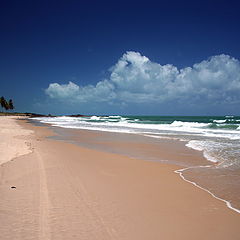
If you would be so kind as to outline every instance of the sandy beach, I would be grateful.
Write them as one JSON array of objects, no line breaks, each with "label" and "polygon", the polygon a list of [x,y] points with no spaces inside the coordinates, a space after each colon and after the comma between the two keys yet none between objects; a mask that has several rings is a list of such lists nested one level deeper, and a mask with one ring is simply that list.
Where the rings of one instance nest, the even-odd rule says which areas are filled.
[{"label": "sandy beach", "polygon": [[[105,240],[109,239],[134,240],[169,240],[182,239],[186,240],[199,239],[238,240],[240,233],[240,215],[227,207],[225,203],[214,198],[208,193],[184,181],[174,171],[180,168],[179,166],[144,160],[80,146],[64,141],[60,141],[47,137],[55,135],[50,128],[42,126],[35,126],[25,121],[7,117],[0,117],[1,134],[0,159],[0,240],[12,239],[17,240],[24,239],[68,239]],[[170,156],[175,153],[164,153],[164,146],[161,153],[165,156]]]},{"label": "sandy beach", "polygon": [[15,119],[21,119],[21,117],[7,116],[1,116],[0,119],[0,136],[1,140],[0,145],[0,164],[10,161],[10,160],[31,152],[29,149],[30,142],[28,142],[28,137],[33,131],[25,129],[21,127],[16,123]]}]

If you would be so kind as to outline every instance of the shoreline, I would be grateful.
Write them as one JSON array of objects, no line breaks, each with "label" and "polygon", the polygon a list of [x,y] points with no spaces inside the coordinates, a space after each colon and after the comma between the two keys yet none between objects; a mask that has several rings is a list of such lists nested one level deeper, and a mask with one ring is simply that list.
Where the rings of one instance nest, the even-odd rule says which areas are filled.
[{"label": "shoreline", "polygon": [[[234,208],[231,204],[231,202],[221,198],[217,196],[213,193],[207,189],[204,188],[199,185],[195,182],[189,180],[184,177],[182,172],[189,169],[193,168],[195,167],[188,167],[190,168],[185,168],[173,171],[178,174],[179,174],[180,177],[185,181],[206,192],[210,194],[212,197],[225,203],[228,208],[240,214],[240,209]],[[198,166],[201,167],[210,167],[208,166]]]},{"label": "shoreline", "polygon": [[[236,208],[232,205],[230,201],[220,197],[210,190],[200,185],[196,182],[188,179],[184,176],[184,171],[189,170],[196,168],[207,168],[215,166],[216,162],[210,160],[205,157],[203,152],[193,148],[189,148],[186,144],[181,141],[177,139],[168,139],[167,142],[173,142],[177,143],[174,147],[177,145],[181,145],[181,147],[186,149],[187,152],[190,151],[195,153],[191,156],[198,155],[198,161],[200,161],[195,164],[197,165],[189,166],[180,165],[179,162],[169,162],[166,160],[158,160],[154,159],[153,161],[158,161],[162,164],[168,164],[178,166],[178,169],[174,170],[175,173],[179,175],[181,179],[210,194],[212,197],[225,203],[228,208],[240,214],[240,209]],[[41,124],[49,127],[49,129],[53,129],[57,135],[55,139],[59,139],[72,143],[77,144],[79,143],[79,139],[74,138],[73,131],[78,133],[74,135],[80,134],[84,132],[91,132],[96,135],[100,135],[102,139],[104,134],[109,135],[114,135],[109,138],[113,139],[119,135],[134,136],[136,141],[137,136],[143,137],[145,135],[139,135],[135,133],[118,133],[98,130],[74,129],[70,129],[56,126],[54,127],[50,124],[45,123],[41,123]],[[131,157],[148,161],[149,159],[145,160],[147,156],[142,157],[141,155],[137,156],[129,154],[130,153],[126,154],[122,151],[122,152],[109,151],[109,148],[97,148],[93,145],[86,145],[81,143],[78,145],[91,149],[95,149],[106,152],[121,154],[121,155]],[[70,132],[70,136],[68,140],[64,137],[65,131]],[[126,147],[122,150],[129,151]],[[122,139],[127,141],[127,137]],[[160,139],[160,141],[164,141],[164,139]],[[166,149],[166,151],[170,151],[170,149]],[[62,136],[59,138],[58,134]],[[160,143],[160,145],[162,144],[164,143]]]},{"label": "shoreline", "polygon": [[[28,138],[32,145],[33,152],[1,165],[1,198],[0,202],[3,207],[0,218],[3,224],[0,226],[4,239],[102,239],[170,239],[203,239],[207,234],[207,239],[238,239],[240,231],[238,225],[239,215],[227,208],[223,202],[217,200],[205,192],[180,179],[174,172],[178,166],[151,161],[145,161],[119,155],[86,148],[69,143],[55,140],[48,137],[54,135],[50,128],[37,126],[24,122],[19,122],[25,129],[31,129],[35,133]],[[16,190],[5,188],[12,185],[16,186]],[[11,231],[11,225],[15,225],[15,230]]]}]

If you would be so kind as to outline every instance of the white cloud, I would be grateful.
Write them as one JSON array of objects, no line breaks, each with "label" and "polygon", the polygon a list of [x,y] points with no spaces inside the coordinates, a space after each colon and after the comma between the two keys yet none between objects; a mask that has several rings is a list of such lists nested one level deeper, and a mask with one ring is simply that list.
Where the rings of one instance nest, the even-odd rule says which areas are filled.
[{"label": "white cloud", "polygon": [[101,102],[107,101],[113,98],[115,98],[114,87],[109,81],[105,80],[97,83],[96,86],[90,85],[89,85],[82,87],[70,81],[68,84],[63,84],[53,83],[49,84],[49,86],[45,91],[45,92],[50,98],[67,101],[74,102],[100,101]]},{"label": "white cloud", "polygon": [[82,103],[83,102],[108,102],[112,104],[113,102],[136,103],[162,103],[170,101],[176,101],[184,103],[189,103],[189,101],[193,103],[201,101],[221,104],[222,103],[240,102],[240,62],[236,59],[224,54],[215,56],[196,64],[191,67],[180,69],[170,64],[162,65],[151,61],[146,57],[137,52],[130,51],[125,53],[111,69],[109,78],[99,82],[95,85],[78,86],[77,84],[70,82],[66,84],[51,83],[45,91],[50,98],[61,100],[69,99],[70,101]]},{"label": "white cloud", "polygon": [[61,85],[57,83],[51,83],[47,89],[45,90],[46,94],[47,94],[52,98],[63,98],[76,97],[78,95],[80,87],[72,82],[71,81],[67,84],[63,84]]}]

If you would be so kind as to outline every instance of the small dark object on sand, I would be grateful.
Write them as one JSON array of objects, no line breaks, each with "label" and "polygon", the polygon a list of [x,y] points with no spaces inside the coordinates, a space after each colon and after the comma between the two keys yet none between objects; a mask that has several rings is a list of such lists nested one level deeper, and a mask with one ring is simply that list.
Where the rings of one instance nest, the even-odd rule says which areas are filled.
[{"label": "small dark object on sand", "polygon": [[13,186],[10,188],[14,189],[17,187]]}]

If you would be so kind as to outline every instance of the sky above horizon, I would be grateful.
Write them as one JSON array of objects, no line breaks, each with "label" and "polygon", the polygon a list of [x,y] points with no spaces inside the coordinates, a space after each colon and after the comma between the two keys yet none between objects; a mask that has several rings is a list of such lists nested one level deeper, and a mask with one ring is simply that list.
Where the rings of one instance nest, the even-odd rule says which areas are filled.
[{"label": "sky above horizon", "polygon": [[0,46],[0,74],[1,88],[0,95],[14,100],[16,111],[58,114],[85,114],[150,115],[240,115],[240,33],[239,29],[240,23],[239,6],[238,1],[224,0],[200,1],[154,1],[150,0],[145,2],[135,1],[47,1],[16,1],[1,1],[0,14],[0,27],[1,31]]}]

